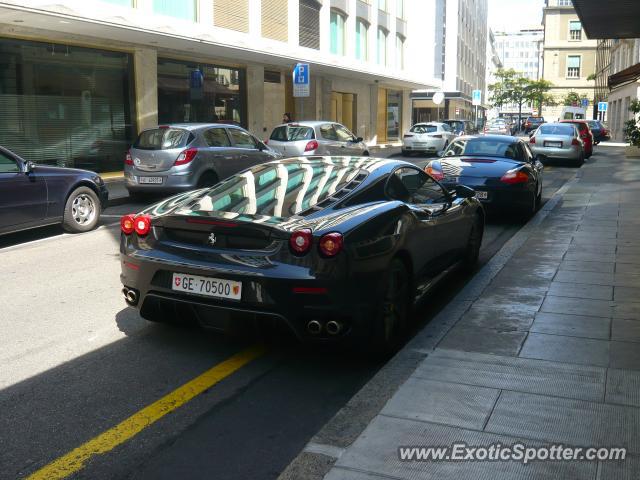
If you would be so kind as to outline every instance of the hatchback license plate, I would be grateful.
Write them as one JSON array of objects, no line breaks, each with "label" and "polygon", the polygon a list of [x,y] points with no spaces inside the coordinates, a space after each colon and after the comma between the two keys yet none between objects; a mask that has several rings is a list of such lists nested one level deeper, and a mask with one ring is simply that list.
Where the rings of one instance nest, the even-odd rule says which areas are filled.
[{"label": "hatchback license plate", "polygon": [[481,200],[487,200],[488,198],[488,192],[484,191],[476,191],[476,197]]},{"label": "hatchback license plate", "polygon": [[162,184],[163,182],[163,177],[150,177],[140,176],[137,181],[141,184]]},{"label": "hatchback license plate", "polygon": [[545,147],[560,148],[563,146],[562,142],[545,142]]},{"label": "hatchback license plate", "polygon": [[178,273],[173,273],[172,290],[212,297],[239,300],[241,299],[242,284],[241,282],[229,280]]}]

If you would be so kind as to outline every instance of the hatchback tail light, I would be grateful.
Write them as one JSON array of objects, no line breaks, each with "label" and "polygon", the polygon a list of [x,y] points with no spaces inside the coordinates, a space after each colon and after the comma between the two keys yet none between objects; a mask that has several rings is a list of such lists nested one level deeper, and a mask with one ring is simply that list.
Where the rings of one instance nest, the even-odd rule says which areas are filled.
[{"label": "hatchback tail light", "polygon": [[131,150],[128,150],[125,157],[125,165],[132,165],[134,164],[131,153]]},{"label": "hatchback tail light", "polygon": [[329,233],[322,236],[319,243],[319,249],[322,254],[327,257],[334,257],[342,250],[343,246],[343,238],[342,234],[336,232],[334,233]]},{"label": "hatchback tail light", "polygon": [[433,178],[438,181],[444,180],[444,174],[440,162],[436,161],[432,161],[425,167],[424,171]]},{"label": "hatchback tail light", "polygon": [[289,244],[291,249],[293,253],[299,255],[303,255],[307,253],[310,249],[312,244],[312,231],[309,229],[302,229],[293,232],[289,240]]},{"label": "hatchback tail light", "polygon": [[572,141],[572,145],[576,146],[580,146],[581,144],[582,143],[578,140],[580,139],[574,138]]},{"label": "hatchback tail light", "polygon": [[126,235],[131,235],[134,231],[135,219],[135,215],[129,214],[121,217],[120,223],[121,227],[121,231]]},{"label": "hatchback tail light", "polygon": [[198,152],[198,148],[192,147],[181,152],[174,163],[176,166],[190,163],[195,157]]},{"label": "hatchback tail light", "polygon": [[143,215],[139,215],[135,217],[134,224],[134,229],[136,233],[140,236],[144,236],[148,234],[150,230],[151,226],[151,216],[144,214]]},{"label": "hatchback tail light", "polygon": [[317,141],[316,140],[312,140],[308,142],[305,147],[305,152],[313,151],[317,149],[318,149],[319,145]]},{"label": "hatchback tail light", "polygon": [[514,184],[527,183],[529,180],[529,175],[523,171],[519,170],[509,170],[501,177],[500,182],[512,185]]},{"label": "hatchback tail light", "polygon": [[535,136],[532,136],[529,141],[529,143],[534,145],[536,144],[536,140]]}]

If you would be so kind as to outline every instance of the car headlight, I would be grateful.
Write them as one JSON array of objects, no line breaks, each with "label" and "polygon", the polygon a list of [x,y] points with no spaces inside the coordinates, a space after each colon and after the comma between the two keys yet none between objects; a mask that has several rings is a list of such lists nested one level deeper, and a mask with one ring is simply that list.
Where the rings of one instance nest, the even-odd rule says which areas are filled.
[{"label": "car headlight", "polygon": [[96,184],[101,186],[104,185],[104,180],[98,175],[97,175],[93,177],[93,180]]}]

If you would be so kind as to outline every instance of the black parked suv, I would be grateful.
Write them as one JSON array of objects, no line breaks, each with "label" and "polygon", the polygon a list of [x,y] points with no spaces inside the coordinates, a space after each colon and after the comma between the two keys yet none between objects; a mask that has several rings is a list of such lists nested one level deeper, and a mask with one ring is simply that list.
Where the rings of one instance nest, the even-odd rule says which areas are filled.
[{"label": "black parked suv", "polygon": [[545,123],[544,117],[530,116],[525,120],[524,125],[524,130],[525,134],[529,134],[530,132],[534,131],[538,128]]}]

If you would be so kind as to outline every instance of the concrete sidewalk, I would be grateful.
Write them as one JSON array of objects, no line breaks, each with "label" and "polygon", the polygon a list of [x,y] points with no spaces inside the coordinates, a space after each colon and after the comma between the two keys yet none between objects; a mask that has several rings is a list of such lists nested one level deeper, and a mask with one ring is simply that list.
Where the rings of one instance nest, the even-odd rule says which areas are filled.
[{"label": "concrete sidewalk", "polygon": [[[422,355],[406,380],[351,445],[326,445],[334,432],[320,433],[302,455],[320,454],[326,465],[334,463],[325,480],[424,479],[640,479],[640,160],[625,159],[622,148],[600,147],[595,155],[528,225],[515,235],[442,312],[398,355]],[[626,461],[551,461],[525,465],[512,461],[493,462],[399,461],[398,446],[447,446],[456,442],[487,447],[494,443],[509,445],[519,442],[532,446],[559,444],[586,447],[627,447]],[[322,464],[316,460],[316,476],[299,473],[298,478],[321,478]],[[444,328],[434,337],[434,324]],[[283,478],[296,470],[291,467]]]}]

